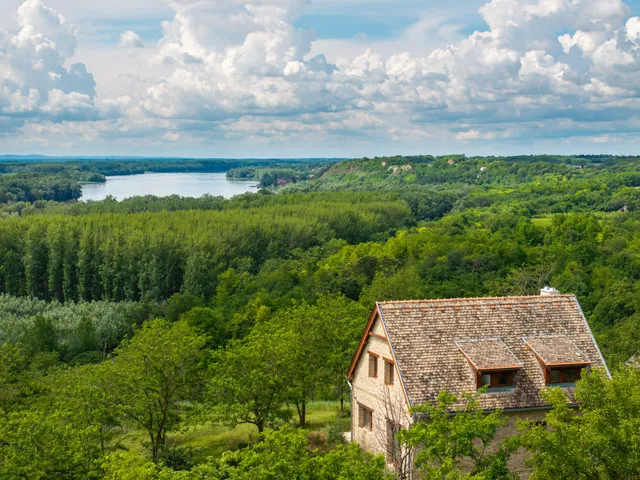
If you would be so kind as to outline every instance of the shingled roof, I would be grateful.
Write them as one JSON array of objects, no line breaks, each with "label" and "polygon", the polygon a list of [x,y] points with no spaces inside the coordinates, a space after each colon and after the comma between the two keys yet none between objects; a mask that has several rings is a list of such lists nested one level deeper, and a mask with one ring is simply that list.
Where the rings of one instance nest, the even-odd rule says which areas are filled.
[{"label": "shingled roof", "polygon": [[457,339],[455,342],[459,349],[465,356],[474,369],[479,370],[495,370],[518,369],[523,367],[522,363],[513,354],[500,338],[480,338],[478,339]]},{"label": "shingled roof", "polygon": [[[540,296],[467,298],[435,300],[378,302],[370,320],[382,319],[409,404],[414,405],[434,402],[440,391],[446,390],[457,395],[477,390],[471,362],[477,362],[476,368],[491,368],[515,361],[520,367],[515,374],[513,390],[488,393],[481,396],[482,407],[488,410],[498,408],[508,409],[531,408],[548,406],[540,394],[545,385],[541,363],[532,350],[532,345],[546,361],[554,362],[563,360],[607,368],[575,296],[571,295],[544,295]],[[565,388],[569,402],[574,403],[573,388]],[[358,352],[351,369],[351,375],[359,356]],[[366,342],[366,331],[362,342]]]},{"label": "shingled roof", "polygon": [[544,365],[549,366],[574,365],[586,365],[590,363],[588,357],[582,352],[577,347],[566,335],[542,335],[533,337],[524,337],[523,339],[527,345]]}]

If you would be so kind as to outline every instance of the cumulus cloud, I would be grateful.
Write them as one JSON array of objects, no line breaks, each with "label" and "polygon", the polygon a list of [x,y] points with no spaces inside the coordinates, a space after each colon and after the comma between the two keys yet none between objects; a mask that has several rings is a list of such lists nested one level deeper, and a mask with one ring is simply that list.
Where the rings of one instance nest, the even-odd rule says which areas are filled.
[{"label": "cumulus cloud", "polygon": [[120,35],[119,46],[125,48],[144,48],[144,45],[140,38],[138,34],[131,30],[127,30]]},{"label": "cumulus cloud", "polygon": [[[640,80],[640,18],[631,16],[629,8],[620,0],[491,0],[479,9],[487,27],[449,44],[420,54],[404,52],[385,55],[372,49],[330,63],[324,55],[311,55],[314,33],[297,28],[294,21],[304,8],[305,0],[170,0],[174,18],[162,24],[163,36],[146,57],[167,74],[145,81],[143,87],[120,98],[96,98],[92,75],[80,64],[64,67],[75,48],[75,33],[62,16],[44,6],[40,0],[27,0],[18,11],[19,32],[15,35],[0,31],[0,108],[4,116],[19,118],[42,115],[52,121],[66,117],[76,122],[88,121],[104,135],[156,135],[161,141],[178,143],[188,138],[283,138],[302,135],[322,138],[359,135],[391,140],[435,137],[466,142],[503,139],[572,136],[580,129],[594,138],[612,138],[611,131],[622,126],[627,132],[638,128],[638,122],[629,123],[629,119],[638,117]],[[129,48],[144,46],[135,31],[123,32],[119,46]]]},{"label": "cumulus cloud", "polygon": [[[324,58],[308,58],[312,36],[295,28],[292,21],[303,6],[299,0],[268,0],[257,5],[243,1],[219,2],[182,0],[171,4],[177,13],[172,21],[164,23],[164,34],[156,61],[174,65],[174,74],[150,88],[143,104],[146,113],[164,118],[185,118],[217,122],[249,117],[269,122],[276,115],[293,119],[283,123],[295,130],[298,115],[312,115],[326,132],[330,130],[328,116],[358,111],[388,123],[394,116],[407,115],[414,126],[436,124],[450,125],[451,137],[460,140],[496,138],[495,132],[481,131],[489,124],[529,123],[549,119],[549,126],[562,117],[573,122],[589,122],[599,117],[623,115],[629,107],[622,106],[625,98],[636,98],[638,89],[630,88],[629,75],[635,75],[638,64],[640,24],[620,0],[491,0],[480,9],[489,29],[475,32],[457,43],[417,56],[402,52],[385,58],[371,49],[330,66]],[[460,133],[460,123],[471,126]],[[558,38],[558,29],[567,31]]]},{"label": "cumulus cloud", "polygon": [[27,118],[66,119],[64,118],[87,119],[94,115],[95,82],[92,75],[88,72],[83,64],[73,64],[67,67],[67,61],[74,53],[76,46],[76,39],[73,27],[67,23],[64,17],[38,0],[26,0],[18,9],[16,15],[18,29],[15,34],[0,30],[0,117],[20,125]]}]

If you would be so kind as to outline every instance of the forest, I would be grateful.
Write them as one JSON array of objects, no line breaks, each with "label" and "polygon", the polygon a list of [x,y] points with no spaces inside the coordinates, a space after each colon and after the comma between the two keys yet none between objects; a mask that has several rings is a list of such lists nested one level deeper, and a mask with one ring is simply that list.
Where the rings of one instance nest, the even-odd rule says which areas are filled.
[{"label": "forest", "polygon": [[[372,456],[343,441],[350,410],[346,371],[375,301],[391,300],[536,294],[543,285],[576,294],[614,377],[595,370],[578,382],[579,413],[567,406],[565,396],[548,389],[549,412],[544,424],[522,423],[519,434],[504,441],[493,455],[480,455],[481,446],[493,441],[505,417],[499,412],[479,414],[476,398],[470,396],[464,415],[448,415],[453,398],[443,391],[437,404],[420,407],[435,420],[425,427],[400,432],[402,445],[422,448],[415,465],[424,478],[508,479],[507,457],[518,448],[531,451],[532,478],[637,478],[640,474],[640,373],[632,366],[640,348],[640,167],[636,157],[591,156],[471,157],[426,155],[260,165],[224,165],[229,176],[258,179],[264,189],[232,198],[136,197],[121,201],[79,202],[77,196],[4,197],[0,210],[0,478],[15,479],[386,479],[393,478],[384,458]],[[103,175],[149,167],[125,163],[102,167],[104,162],[63,162],[61,168],[43,163],[0,163],[0,190],[17,176],[72,182],[89,181],[81,175]]]}]

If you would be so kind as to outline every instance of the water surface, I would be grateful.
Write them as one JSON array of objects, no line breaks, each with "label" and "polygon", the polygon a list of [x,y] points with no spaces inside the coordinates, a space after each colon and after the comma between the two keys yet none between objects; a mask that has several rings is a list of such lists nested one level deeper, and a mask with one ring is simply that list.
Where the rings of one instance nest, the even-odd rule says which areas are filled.
[{"label": "water surface", "polygon": [[110,195],[119,200],[135,196],[153,195],[161,197],[175,194],[184,197],[199,197],[206,194],[228,198],[243,193],[257,191],[255,181],[241,181],[227,180],[225,173],[147,173],[138,175],[106,176],[106,183],[100,184],[86,184],[82,186],[82,195],[81,200],[101,200]]}]

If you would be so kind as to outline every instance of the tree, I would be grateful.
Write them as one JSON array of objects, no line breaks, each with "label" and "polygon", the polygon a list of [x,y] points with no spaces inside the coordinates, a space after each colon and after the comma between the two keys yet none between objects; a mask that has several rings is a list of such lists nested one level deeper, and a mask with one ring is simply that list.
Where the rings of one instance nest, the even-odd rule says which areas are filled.
[{"label": "tree", "polygon": [[208,394],[208,401],[211,406],[211,414],[214,421],[228,426],[232,428],[241,423],[249,423],[255,425],[261,434],[268,425],[290,418],[290,413],[286,406],[288,398],[286,368],[292,338],[286,334],[273,332],[265,336],[254,330],[245,339],[233,341],[226,347],[214,352],[212,365],[209,373]]},{"label": "tree", "polygon": [[166,313],[165,317],[168,321],[173,322],[177,321],[183,314],[196,307],[202,306],[203,302],[202,298],[197,296],[186,293],[175,293],[167,300]]},{"label": "tree", "polygon": [[207,336],[208,342],[208,346],[212,348],[224,346],[228,339],[228,335],[224,319],[221,314],[210,308],[202,307],[196,307],[182,314],[180,318],[188,323],[194,329]]},{"label": "tree", "polygon": [[15,405],[18,401],[22,389],[20,382],[22,373],[26,368],[26,358],[23,352],[17,347],[8,343],[0,344],[0,415],[8,413]]},{"label": "tree", "polygon": [[179,411],[185,407],[181,402],[193,399],[201,384],[201,370],[202,350],[206,342],[205,338],[197,333],[184,321],[171,323],[161,318],[144,323],[131,339],[125,341],[115,350],[113,360],[109,365],[114,385],[119,394],[125,421],[133,426],[144,428],[151,446],[153,462],[157,462],[160,447],[166,443],[166,433],[177,426],[180,422]]},{"label": "tree", "polygon": [[58,350],[58,333],[51,319],[39,315],[34,318],[34,324],[25,335],[25,343],[27,348],[31,354],[53,352]]},{"label": "tree", "polygon": [[545,391],[545,399],[554,407],[545,417],[545,425],[522,421],[520,427],[523,432],[517,443],[529,450],[532,454],[529,464],[533,469],[531,479],[555,478],[559,480],[581,478],[590,479],[638,478],[640,474],[640,398],[640,372],[636,368],[628,367],[615,371],[611,380],[603,370],[595,370],[590,373],[584,372],[581,380],[576,383],[575,396],[580,405],[577,409],[568,405],[566,396],[558,387]]},{"label": "tree", "polygon": [[342,296],[323,296],[318,298],[317,305],[301,304],[289,309],[282,310],[266,323],[256,325],[256,329],[266,335],[281,328],[291,339],[288,348],[286,371],[288,380],[287,385],[291,402],[296,406],[300,425],[306,425],[306,406],[318,391],[327,391],[327,387],[334,389],[341,401],[342,412],[345,386],[345,374],[357,345],[368,314],[367,308]]},{"label": "tree", "polygon": [[289,401],[295,405],[301,427],[306,424],[306,407],[317,389],[329,383],[331,373],[329,362],[331,344],[327,338],[334,333],[332,324],[325,324],[325,313],[316,306],[303,304],[291,309],[281,311],[277,316],[270,321],[255,326],[254,330],[263,337],[268,336],[286,339],[285,347],[287,351],[283,358],[284,362],[282,372],[286,380],[285,387]]},{"label": "tree", "polygon": [[494,441],[498,429],[506,423],[505,415],[499,410],[486,414],[480,406],[478,394],[467,394],[458,403],[458,397],[445,391],[439,394],[436,405],[425,405],[414,407],[411,412],[418,415],[419,420],[411,425],[408,429],[400,431],[397,436],[401,443],[416,450],[414,462],[421,478],[430,479],[452,479],[466,477],[463,461],[471,464],[470,478],[485,479],[490,472],[490,478],[506,478],[508,474],[505,464],[509,453],[508,449],[502,448],[490,454],[490,444]]},{"label": "tree", "polygon": [[23,478],[46,480],[50,478],[71,479],[79,478],[96,479],[100,477],[100,465],[104,455],[117,446],[112,441],[115,430],[118,406],[114,401],[114,389],[106,384],[101,366],[87,366],[68,370],[50,371],[47,375],[33,378],[30,387],[32,394],[28,402],[18,408],[14,408],[5,416],[0,416],[0,478],[16,479]]}]

